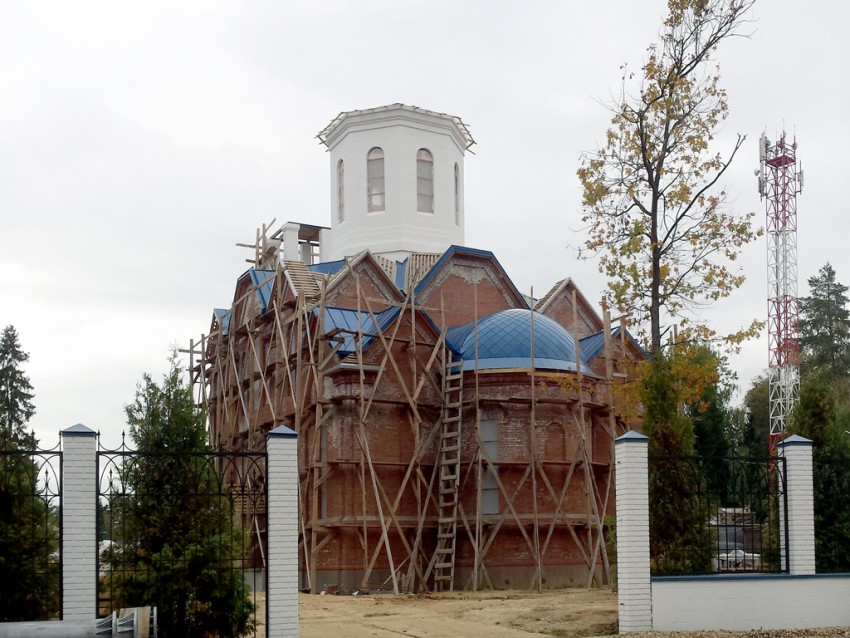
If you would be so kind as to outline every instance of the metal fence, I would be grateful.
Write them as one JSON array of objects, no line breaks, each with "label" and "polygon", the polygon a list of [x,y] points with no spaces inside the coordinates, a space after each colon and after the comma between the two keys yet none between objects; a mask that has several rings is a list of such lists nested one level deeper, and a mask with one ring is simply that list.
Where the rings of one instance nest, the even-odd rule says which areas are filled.
[{"label": "metal fence", "polygon": [[10,442],[5,436],[0,450],[0,622],[60,619],[62,610],[61,553],[62,516],[61,511],[62,467],[62,453],[58,445],[51,449],[36,449],[34,441]]},{"label": "metal fence", "polygon": [[850,457],[822,457],[815,451],[813,459],[814,503],[816,563],[818,573],[850,573],[850,496]]},{"label": "metal fence", "polygon": [[[140,452],[129,449],[123,443],[119,449],[98,451],[98,536],[101,544],[98,559],[98,586],[99,614],[137,605],[157,605],[161,635],[202,635],[206,633],[265,635],[266,614],[265,603],[267,542],[266,533],[266,454],[262,452],[193,453],[179,452]],[[187,627],[191,615],[194,627]]]},{"label": "metal fence", "polygon": [[649,501],[651,569],[653,575],[699,575],[719,573],[758,572],[781,572],[780,500],[785,498],[785,466],[783,458],[765,459],[649,456]]}]

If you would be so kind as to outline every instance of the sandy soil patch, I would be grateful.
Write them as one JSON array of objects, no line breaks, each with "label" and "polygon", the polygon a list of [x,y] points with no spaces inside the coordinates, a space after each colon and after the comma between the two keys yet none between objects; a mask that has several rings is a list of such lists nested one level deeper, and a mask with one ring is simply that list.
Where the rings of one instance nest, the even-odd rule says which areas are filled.
[{"label": "sandy soil patch", "polygon": [[299,599],[299,637],[304,638],[324,638],[330,636],[344,636],[354,638],[385,638],[401,636],[424,638],[454,638],[460,636],[491,636],[495,638],[528,638],[544,636],[575,638],[616,634],[616,596],[607,590],[575,590],[545,592],[540,594],[514,591],[486,592],[461,592],[420,596],[333,596],[301,595]]},{"label": "sandy soil patch", "polygon": [[[616,594],[606,589],[583,590],[571,589],[544,592],[540,594],[517,591],[483,592],[461,592],[420,596],[322,596],[301,594],[299,600],[299,637],[304,638],[392,638],[400,636],[424,638],[452,638],[470,636],[501,638],[529,638],[551,636],[570,638],[585,638],[616,635],[617,607]],[[850,637],[850,628],[829,628],[816,630],[782,630],[738,632],[652,632],[631,635],[637,638],[749,638]]]}]

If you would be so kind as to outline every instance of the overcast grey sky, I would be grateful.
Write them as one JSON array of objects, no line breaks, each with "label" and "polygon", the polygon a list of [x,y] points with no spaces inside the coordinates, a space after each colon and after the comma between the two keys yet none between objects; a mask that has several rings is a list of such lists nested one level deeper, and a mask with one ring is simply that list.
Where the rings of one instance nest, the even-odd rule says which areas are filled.
[{"label": "overcast grey sky", "polygon": [[[314,137],[338,112],[401,102],[463,117],[478,143],[466,161],[466,245],[492,250],[521,290],[541,295],[557,280],[571,275],[591,300],[599,300],[605,285],[593,262],[577,262],[574,250],[582,241],[579,185],[575,175],[581,150],[593,150],[603,139],[610,116],[598,102],[617,90],[623,61],[638,69],[667,11],[664,0],[525,1],[200,2],[8,2],[0,4],[0,327],[13,323],[31,360],[25,369],[35,387],[37,414],[31,423],[44,443],[53,444],[57,431],[80,421],[115,441],[124,427],[124,411],[144,370],[158,377],[166,368],[169,348],[207,332],[213,307],[228,307],[248,253],[234,244],[253,241],[256,227],[273,219],[330,225],[329,158]],[[773,140],[783,125],[797,136],[807,184],[799,200],[800,295],[807,293],[806,279],[830,260],[841,282],[850,283],[843,160],[850,136],[847,109],[850,86],[846,64],[850,4],[834,1],[759,0],[754,10],[753,37],[726,42],[717,56],[732,110],[714,149],[726,153],[738,132],[749,136],[725,183],[735,209],[765,215],[756,190],[757,139],[764,129]],[[764,238],[746,248],[741,262],[749,278],[744,288],[705,314],[718,328],[730,330],[766,313],[766,247]],[[731,361],[743,387],[767,365],[767,340],[764,334]]]}]

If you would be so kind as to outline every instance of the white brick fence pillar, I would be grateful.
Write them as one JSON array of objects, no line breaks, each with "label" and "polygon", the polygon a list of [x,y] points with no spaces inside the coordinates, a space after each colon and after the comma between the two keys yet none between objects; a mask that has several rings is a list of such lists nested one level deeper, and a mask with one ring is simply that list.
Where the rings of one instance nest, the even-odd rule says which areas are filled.
[{"label": "white brick fence pillar", "polygon": [[620,633],[652,630],[652,601],[650,571],[649,507],[648,488],[648,437],[631,430],[615,440],[616,473],[617,561],[618,603],[619,629]]},{"label": "white brick fence pillar", "polygon": [[[786,459],[786,477],[787,513],[780,499],[780,530],[781,546],[784,551],[787,543],[789,565],[788,570],[791,575],[808,575],[815,574],[815,553],[812,452],[812,441],[797,435],[793,435],[778,444],[779,453]],[[782,551],[783,567],[786,554]],[[786,536],[786,515],[787,517],[787,539]]]},{"label": "white brick fence pillar", "polygon": [[96,518],[97,487],[96,466],[96,433],[81,423],[61,431],[63,453],[62,468],[62,619],[68,621],[87,621],[97,618],[97,557]]},{"label": "white brick fence pillar", "polygon": [[268,638],[298,637],[298,487],[297,436],[295,431],[285,426],[279,426],[268,433],[267,447],[268,457],[267,477],[268,571],[267,580]]}]

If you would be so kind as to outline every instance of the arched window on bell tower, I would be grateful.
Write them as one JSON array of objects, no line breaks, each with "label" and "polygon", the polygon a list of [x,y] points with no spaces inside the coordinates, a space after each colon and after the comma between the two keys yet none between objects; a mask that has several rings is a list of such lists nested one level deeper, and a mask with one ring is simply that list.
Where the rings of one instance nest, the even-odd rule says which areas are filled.
[{"label": "arched window on bell tower", "polygon": [[434,213],[434,192],[433,159],[432,154],[427,149],[421,148],[417,153],[417,211],[421,213]]},{"label": "arched window on bell tower", "polygon": [[454,165],[454,197],[455,219],[456,225],[460,225],[460,188],[459,167],[456,162]]},{"label": "arched window on bell tower", "polygon": [[337,164],[337,185],[338,207],[338,222],[341,223],[345,220],[345,208],[344,185],[344,163],[342,159],[340,159]]},{"label": "arched window on bell tower", "polygon": [[369,152],[367,156],[367,212],[383,212],[385,209],[385,184],[384,161],[384,151],[379,147],[374,147]]}]

